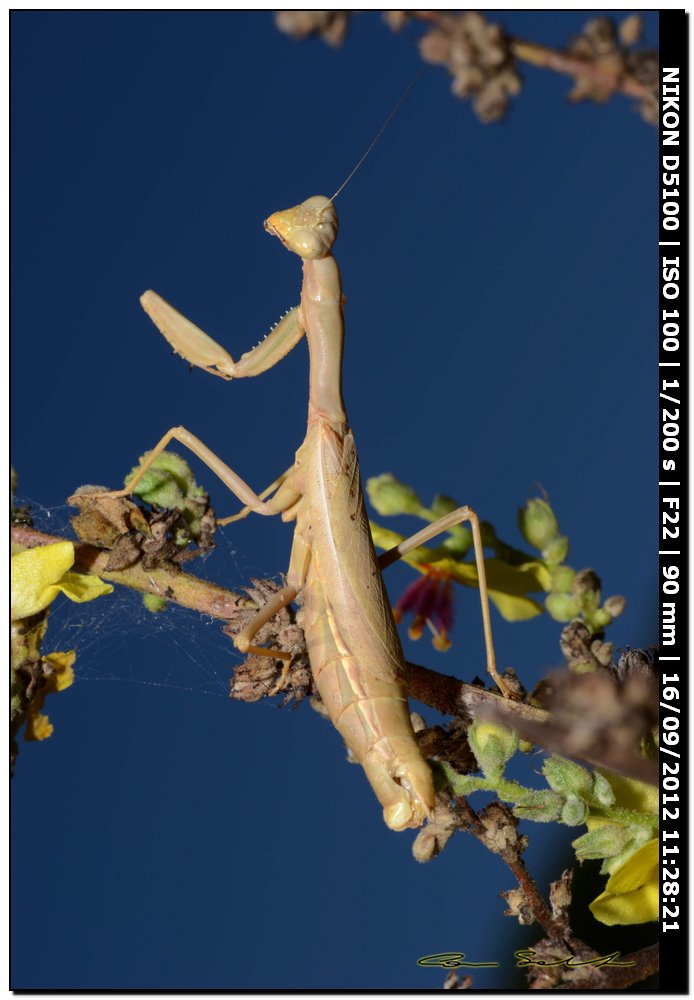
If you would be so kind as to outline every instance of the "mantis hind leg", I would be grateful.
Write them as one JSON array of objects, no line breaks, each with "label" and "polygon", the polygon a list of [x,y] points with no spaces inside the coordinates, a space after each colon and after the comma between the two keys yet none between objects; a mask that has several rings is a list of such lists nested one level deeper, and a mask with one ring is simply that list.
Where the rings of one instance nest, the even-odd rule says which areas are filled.
[{"label": "mantis hind leg", "polygon": [[240,652],[272,657],[290,662],[292,658],[290,653],[258,646],[252,645],[251,640],[263,626],[273,618],[277,612],[292,602],[297,595],[298,587],[287,585],[278,591],[255,613],[246,626],[233,637],[234,644]]},{"label": "mantis hind leg", "polygon": [[251,641],[263,625],[270,621],[278,612],[292,602],[305,582],[310,556],[310,544],[297,532],[294,539],[287,577],[287,585],[275,593],[253,616],[247,624],[233,639],[234,644],[240,652],[270,657],[283,660],[284,664],[280,677],[268,695],[273,696],[283,689],[286,683],[292,660],[292,654],[281,650],[252,645]]},{"label": "mantis hind leg", "polygon": [[489,601],[482,540],[478,516],[470,507],[463,506],[440,518],[378,557],[380,568],[383,570],[414,549],[457,524],[467,521],[471,526],[480,597],[483,628],[485,642],[487,670],[505,697],[509,695],[509,690],[497,669],[493,642]]}]

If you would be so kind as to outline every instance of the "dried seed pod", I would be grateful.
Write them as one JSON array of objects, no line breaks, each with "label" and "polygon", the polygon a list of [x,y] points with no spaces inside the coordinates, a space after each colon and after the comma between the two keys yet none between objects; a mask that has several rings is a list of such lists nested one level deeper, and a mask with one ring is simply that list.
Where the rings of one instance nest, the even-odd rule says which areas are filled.
[{"label": "dried seed pod", "polygon": [[291,11],[277,11],[275,15],[275,24],[278,29],[296,39],[302,39],[314,34],[318,35],[333,46],[339,46],[346,36],[349,23],[350,11],[340,11],[322,10]]},{"label": "dried seed pod", "polygon": [[535,922],[535,918],[532,907],[525,894],[521,888],[517,887],[500,893],[501,898],[505,899],[509,907],[504,911],[504,915],[515,917],[521,926],[527,926]]},{"label": "dried seed pod", "polygon": [[434,28],[423,36],[420,40],[419,45],[420,55],[424,61],[434,64],[447,64],[451,58],[452,47],[451,38],[438,28]]},{"label": "dried seed pod", "polygon": [[413,18],[413,12],[408,10],[387,10],[383,12],[383,21],[394,31],[399,31]]},{"label": "dried seed pod", "polygon": [[616,29],[614,23],[609,17],[603,16],[599,16],[588,21],[584,27],[583,34],[589,40],[596,55],[605,55],[613,51],[616,47]]},{"label": "dried seed pod", "polygon": [[462,99],[471,99],[475,113],[482,122],[499,120],[505,113],[512,97],[520,91],[522,84],[521,78],[517,71],[509,40],[500,25],[491,23],[479,12],[469,11],[455,17],[449,16],[450,28],[434,27],[420,40],[420,53],[425,61],[447,67],[453,79],[451,86],[452,93]]},{"label": "dried seed pod", "polygon": [[618,30],[620,40],[623,46],[630,47],[638,43],[643,33],[643,17],[638,14],[632,14],[624,19],[620,24]]}]

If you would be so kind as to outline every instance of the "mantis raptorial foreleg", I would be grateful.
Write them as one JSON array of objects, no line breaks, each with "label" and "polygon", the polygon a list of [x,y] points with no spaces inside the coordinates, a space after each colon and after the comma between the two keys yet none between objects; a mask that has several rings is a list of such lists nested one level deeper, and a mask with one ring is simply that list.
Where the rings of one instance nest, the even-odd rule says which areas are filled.
[{"label": "mantis raptorial foreleg", "polygon": [[454,526],[465,521],[470,522],[477,571],[486,654],[487,670],[503,693],[508,695],[508,687],[497,671],[492,634],[488,592],[482,540],[478,515],[467,506],[463,506],[440,518],[377,557],[381,570],[386,568],[413,550]]},{"label": "mantis raptorial foreleg", "polygon": [[149,290],[140,297],[141,305],[173,348],[174,352],[183,357],[188,363],[225,379],[229,379],[259,375],[274,365],[292,349],[306,332],[297,306],[289,310],[261,342],[235,362],[226,350],[155,292]]}]

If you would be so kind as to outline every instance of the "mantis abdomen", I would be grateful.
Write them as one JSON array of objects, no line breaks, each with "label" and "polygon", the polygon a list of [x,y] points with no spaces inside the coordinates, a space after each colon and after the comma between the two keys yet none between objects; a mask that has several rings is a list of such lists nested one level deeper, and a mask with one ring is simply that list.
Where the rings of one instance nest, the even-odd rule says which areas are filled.
[{"label": "mantis abdomen", "polygon": [[320,421],[312,427],[301,450],[300,467],[308,501],[297,518],[297,534],[308,541],[311,555],[304,588],[303,625],[316,686],[333,722],[364,771],[384,809],[385,824],[397,830],[420,825],[435,804],[432,774],[417,746],[410,718],[404,684],[406,667],[400,642],[374,549],[365,509],[353,436],[349,430],[343,435]]}]

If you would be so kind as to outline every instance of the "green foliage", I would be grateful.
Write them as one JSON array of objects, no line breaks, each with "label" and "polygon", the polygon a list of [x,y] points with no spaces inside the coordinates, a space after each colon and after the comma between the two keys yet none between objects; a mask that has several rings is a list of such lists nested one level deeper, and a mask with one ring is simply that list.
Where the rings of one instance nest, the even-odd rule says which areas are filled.
[{"label": "green foliage", "polygon": [[[586,825],[588,830],[572,842],[578,861],[602,859],[602,873],[613,875],[625,869],[640,850],[658,834],[658,789],[634,780],[590,770],[575,762],[556,755],[548,756],[541,771],[549,787],[542,789],[529,788],[504,776],[505,768],[519,746],[518,740],[510,730],[497,724],[477,720],[469,727],[468,740],[482,775],[458,774],[447,762],[438,766],[455,795],[469,796],[478,790],[494,793],[501,801],[511,804],[513,813],[517,818],[541,822],[556,822],[570,826]],[[653,918],[642,914],[646,911],[641,905],[636,909],[633,921],[621,913],[620,922],[637,922]]]},{"label": "green foliage", "polygon": [[[198,540],[203,533],[202,518],[207,508],[207,493],[195,481],[191,468],[183,458],[171,451],[163,451],[156,458],[135,487],[133,494],[154,507],[164,510],[178,510],[184,519],[187,530],[179,529],[175,534],[174,541],[179,545],[186,546],[191,539]],[[146,453],[140,457],[139,464],[133,468],[123,481],[127,485],[150,454]]]},{"label": "green foliage", "polygon": [[[542,613],[543,605],[531,595],[545,593],[544,608],[553,619],[564,623],[576,618],[582,619],[593,634],[600,632],[624,610],[624,599],[617,596],[601,601],[599,577],[591,570],[576,571],[565,563],[569,550],[569,540],[561,534],[556,514],[546,499],[536,497],[530,499],[518,512],[519,527],[526,542],[537,554],[517,548],[500,539],[493,525],[483,521],[480,526],[484,546],[494,552],[485,562],[490,599],[508,622],[526,620]],[[403,559],[423,573],[434,570],[465,586],[478,587],[477,572],[472,556],[472,536],[470,530],[460,524],[448,529],[446,538],[436,548],[421,545]],[[413,489],[388,473],[367,480],[366,491],[373,506],[382,516],[410,515],[431,523],[459,507],[456,499],[443,495],[436,495],[428,508]],[[395,546],[407,537],[371,521],[372,534],[376,545],[385,549]]]}]

